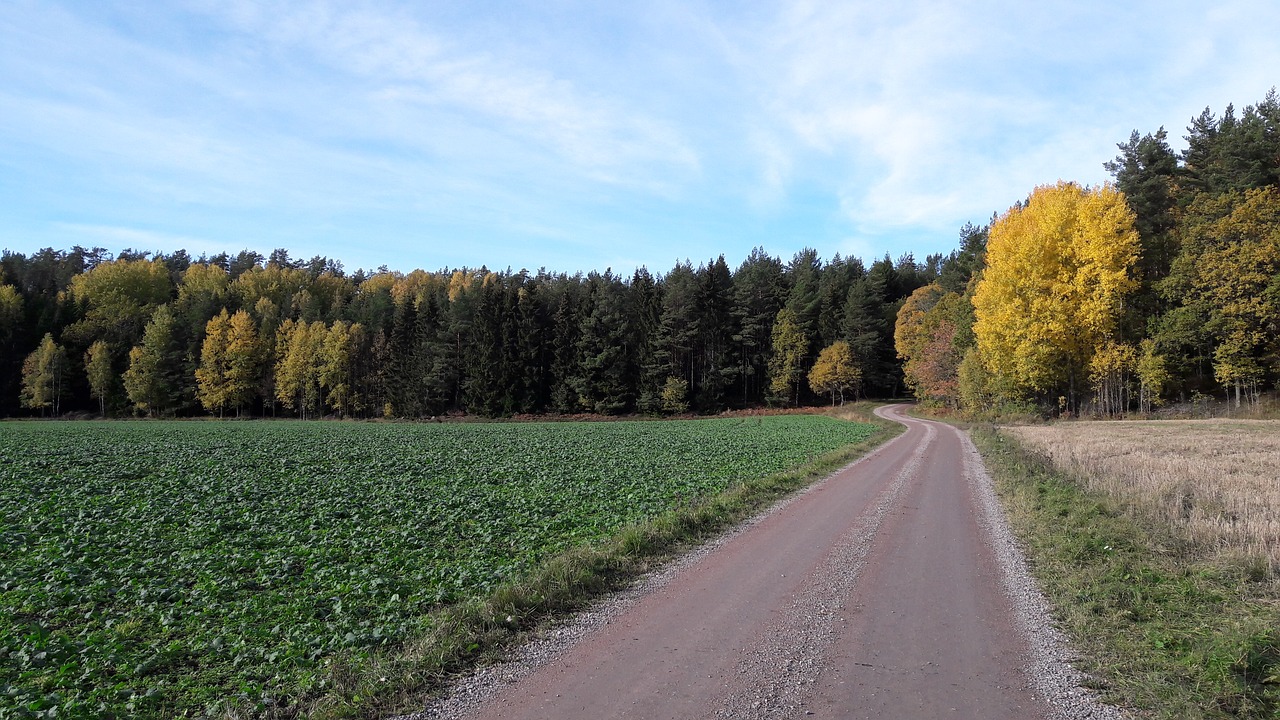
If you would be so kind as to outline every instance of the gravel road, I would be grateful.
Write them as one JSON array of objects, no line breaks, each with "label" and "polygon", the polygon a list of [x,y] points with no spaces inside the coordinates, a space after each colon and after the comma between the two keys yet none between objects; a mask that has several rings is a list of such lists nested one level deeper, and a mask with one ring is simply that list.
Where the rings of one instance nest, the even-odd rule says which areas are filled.
[{"label": "gravel road", "polygon": [[509,663],[481,670],[455,683],[448,697],[405,719],[464,718],[476,720],[637,718],[642,720],[713,718],[976,718],[991,719],[1124,718],[1119,710],[1097,703],[1067,662],[1070,657],[1010,535],[980,458],[965,435],[951,426],[904,416],[899,406],[878,409],[878,415],[907,425],[907,431],[853,464],[523,648]]}]

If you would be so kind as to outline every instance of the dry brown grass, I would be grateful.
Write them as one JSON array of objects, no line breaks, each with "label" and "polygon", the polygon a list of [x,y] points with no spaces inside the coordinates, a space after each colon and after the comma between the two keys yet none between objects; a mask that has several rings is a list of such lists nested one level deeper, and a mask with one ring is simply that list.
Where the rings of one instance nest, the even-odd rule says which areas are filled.
[{"label": "dry brown grass", "polygon": [[1280,574],[1280,421],[1215,419],[1175,421],[1066,422],[1043,426],[1008,427],[1001,430],[1017,437],[1026,447],[1047,456],[1055,466],[1082,479],[1089,488],[1107,493],[1140,513],[1167,522],[1178,533],[1211,555],[1226,557],[1250,557],[1265,560],[1273,574]]}]

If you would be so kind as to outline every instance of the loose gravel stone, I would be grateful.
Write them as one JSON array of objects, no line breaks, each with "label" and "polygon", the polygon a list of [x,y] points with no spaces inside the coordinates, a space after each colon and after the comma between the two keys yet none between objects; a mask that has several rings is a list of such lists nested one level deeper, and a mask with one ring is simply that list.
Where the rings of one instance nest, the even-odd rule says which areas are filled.
[{"label": "loose gravel stone", "polygon": [[1015,610],[1015,624],[1030,644],[1025,669],[1037,693],[1046,699],[1061,719],[1070,720],[1123,720],[1129,716],[1116,707],[1102,703],[1092,691],[1081,685],[1088,677],[1070,664],[1073,655],[1065,638],[1053,621],[1047,600],[1030,574],[1025,557],[1016,540],[995,492],[994,484],[977,450],[968,436],[961,434],[965,453],[965,472],[981,510],[980,521],[1001,569],[1005,592]]},{"label": "loose gravel stone", "polygon": [[[1094,694],[1080,686],[1085,677],[1069,665],[1071,654],[1060,632],[1055,628],[1045,600],[1031,576],[994,493],[992,482],[970,440],[952,426],[927,422],[924,435],[892,481],[887,482],[855,517],[815,568],[797,568],[797,572],[812,572],[809,580],[738,654],[736,667],[720,677],[708,676],[707,682],[718,684],[714,717],[731,720],[811,716],[815,689],[851,611],[846,605],[855,590],[877,534],[888,516],[903,504],[904,491],[920,468],[938,432],[954,432],[962,439],[964,477],[976,502],[981,531],[994,554],[1004,590],[1014,611],[1013,625],[1027,640],[1028,651],[1023,663],[1028,684],[1058,718],[1110,720],[1127,717],[1118,709],[1101,704]],[[659,570],[637,580],[631,587],[602,599],[585,610],[540,633],[529,642],[512,650],[508,661],[473,671],[456,679],[442,696],[420,711],[394,720],[419,720],[466,717],[503,690],[564,655],[579,642],[611,623],[729,542],[830,481],[830,477],[797,494]],[[918,667],[890,669],[864,663],[855,664],[877,672],[907,672],[928,677],[939,672],[933,662]]]},{"label": "loose gravel stone", "polygon": [[818,487],[820,481],[778,502],[769,508],[656,570],[640,577],[628,587],[599,599],[589,607],[566,618],[552,627],[537,634],[523,645],[512,650],[508,659],[498,664],[475,669],[454,679],[441,697],[431,700],[421,712],[393,717],[387,720],[431,720],[465,717],[504,688],[521,680],[567,651],[593,631],[608,624],[646,597],[668,585],[672,579],[716,550]]}]

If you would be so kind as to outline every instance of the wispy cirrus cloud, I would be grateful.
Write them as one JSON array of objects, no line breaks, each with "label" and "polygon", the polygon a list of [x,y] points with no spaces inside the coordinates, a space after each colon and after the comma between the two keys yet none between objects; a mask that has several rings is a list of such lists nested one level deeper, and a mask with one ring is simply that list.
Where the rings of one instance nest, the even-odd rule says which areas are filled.
[{"label": "wispy cirrus cloud", "polygon": [[[1276,80],[1280,8],[1245,0],[1223,0],[1210,6],[1142,0],[1134,3],[904,0],[900,2],[792,0],[750,4],[665,0],[639,5],[576,3],[413,3],[403,0],[189,0],[167,5],[11,0],[0,12],[0,233],[17,247],[78,242],[90,234],[127,244],[209,241],[229,249],[287,247],[371,267],[394,260],[427,267],[488,264],[588,270],[631,260],[657,269],[683,258],[743,257],[757,244],[786,257],[802,246],[868,255],[948,251],[964,221],[983,222],[1045,181],[1104,181],[1102,165],[1131,131],[1168,126],[1176,144],[1180,125],[1202,108],[1256,102]],[[151,237],[106,233],[105,228],[145,228]]]},{"label": "wispy cirrus cloud", "polygon": [[[549,152],[598,181],[654,187],[667,183],[666,177],[698,172],[699,160],[696,150],[682,137],[679,128],[626,102],[625,95],[596,91],[546,68],[521,62],[532,58],[516,49],[477,47],[425,25],[406,12],[392,8],[311,1],[268,4],[209,4],[204,7],[230,21],[238,31],[260,40],[279,53],[304,52],[333,73],[334,94],[352,101],[362,118],[347,118],[348,123],[369,123],[404,143],[440,149],[430,136],[439,123],[458,122],[522,140],[538,152]],[[509,50],[514,57],[503,57],[503,50]]]},{"label": "wispy cirrus cloud", "polygon": [[799,0],[777,4],[771,14],[727,31],[727,51],[759,100],[758,111],[775,131],[758,156],[762,168],[793,167],[791,179],[814,173],[828,179],[840,212],[863,247],[883,246],[896,237],[929,233],[949,241],[963,220],[981,221],[1027,194],[1035,185],[1063,178],[1094,184],[1107,178],[1102,166],[1133,127],[1153,130],[1189,117],[1187,97],[1202,106],[1221,96],[1220,82],[1228,84],[1237,103],[1257,101],[1274,80],[1262,68],[1276,65],[1245,60],[1251,53],[1280,62],[1280,51],[1259,19],[1280,20],[1280,11],[1246,1],[1200,8],[1170,8],[1162,4],[947,2],[909,0],[899,3],[830,3]]}]

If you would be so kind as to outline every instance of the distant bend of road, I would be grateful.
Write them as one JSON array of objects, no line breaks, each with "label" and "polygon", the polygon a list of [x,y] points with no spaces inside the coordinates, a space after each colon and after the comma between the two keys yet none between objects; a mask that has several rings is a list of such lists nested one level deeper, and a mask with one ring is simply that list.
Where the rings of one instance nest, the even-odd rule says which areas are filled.
[{"label": "distant bend of road", "polygon": [[1017,720],[1124,717],[1113,708],[1101,706],[1076,685],[1080,677],[1060,659],[1065,653],[1007,530],[979,457],[964,434],[950,425],[905,416],[901,406],[887,406],[876,414],[907,426],[907,431],[752,523],[704,555],[680,566],[669,579],[556,656],[507,675],[514,680],[477,703],[436,705],[413,717],[463,717],[477,720],[634,718],[642,720],[714,718],[969,718]]}]

